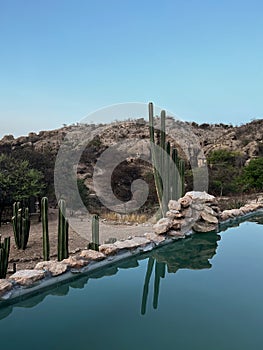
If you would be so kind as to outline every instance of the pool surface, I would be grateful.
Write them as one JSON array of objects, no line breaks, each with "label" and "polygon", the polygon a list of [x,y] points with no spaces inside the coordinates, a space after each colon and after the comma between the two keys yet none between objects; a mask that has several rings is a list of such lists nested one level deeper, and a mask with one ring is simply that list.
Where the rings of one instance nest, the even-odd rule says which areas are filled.
[{"label": "pool surface", "polygon": [[263,321],[263,243],[262,216],[260,216],[220,233],[197,234],[185,240],[181,240],[151,252],[139,258],[135,258],[103,270],[99,273],[90,274],[14,305],[0,308],[0,325],[1,349],[46,349],[52,350],[71,349],[114,349],[127,350],[131,349],[222,350],[236,350],[261,349],[263,341],[262,325]]}]

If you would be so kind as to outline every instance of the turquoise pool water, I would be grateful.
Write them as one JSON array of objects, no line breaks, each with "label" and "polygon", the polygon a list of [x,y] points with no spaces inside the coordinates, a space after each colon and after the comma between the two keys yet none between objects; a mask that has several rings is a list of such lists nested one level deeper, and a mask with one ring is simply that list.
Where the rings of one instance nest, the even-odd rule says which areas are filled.
[{"label": "turquoise pool water", "polygon": [[1,349],[36,349],[40,350],[83,349],[116,349],[125,350],[134,349],[223,350],[236,350],[261,349],[263,340],[262,326],[263,322],[263,241],[262,218],[236,226],[218,234],[200,234],[156,250],[150,254],[143,256],[141,260],[133,259],[90,276],[85,276],[72,282],[14,305],[0,308],[0,339]]}]

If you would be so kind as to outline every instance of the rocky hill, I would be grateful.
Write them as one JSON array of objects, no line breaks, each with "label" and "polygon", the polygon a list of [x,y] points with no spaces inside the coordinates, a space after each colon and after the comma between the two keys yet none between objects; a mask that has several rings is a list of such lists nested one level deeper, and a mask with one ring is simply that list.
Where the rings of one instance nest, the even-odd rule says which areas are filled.
[{"label": "rocky hill", "polygon": [[[15,138],[11,135],[4,136],[0,141],[0,152],[8,153],[18,149],[29,149],[41,153],[49,153],[52,155],[56,155],[61,144],[65,137],[71,140],[73,146],[77,146],[81,145],[87,141],[89,134],[90,142],[87,147],[99,148],[103,148],[111,146],[124,140],[134,140],[135,138],[141,140],[136,146],[130,150],[131,154],[141,153],[146,146],[149,136],[148,125],[142,118],[131,122],[117,122],[109,124],[77,124],[50,131],[42,131],[37,134],[32,132],[25,136]],[[261,119],[239,126],[235,126],[223,124],[201,124],[177,121],[168,117],[166,126],[168,137],[173,144],[178,146],[182,156],[189,160],[199,155],[194,152],[203,151],[206,157],[213,150],[225,148],[234,151],[241,152],[248,159],[263,155],[263,120]],[[158,117],[156,123],[156,127],[160,126]]]},{"label": "rocky hill", "polygon": [[[46,181],[52,186],[53,178],[53,171],[56,157],[62,143],[72,149],[81,150],[82,154],[78,166],[78,177],[84,181],[91,195],[94,189],[92,179],[95,164],[104,151],[110,147],[115,147],[122,156],[120,156],[120,163],[112,177],[112,183],[115,187],[116,193],[122,200],[128,200],[131,196],[130,185],[134,179],[146,176],[152,185],[151,169],[148,162],[149,158],[142,158],[143,153],[150,155],[148,123],[141,119],[131,121],[117,122],[109,124],[77,124],[50,131],[42,131],[38,133],[30,133],[26,136],[15,138],[11,135],[4,136],[0,141],[0,153],[11,154],[16,157],[29,159],[31,165],[44,172]],[[173,146],[177,147],[180,157],[186,160],[190,167],[197,167],[203,165],[207,156],[212,151],[220,149],[226,149],[240,153],[246,162],[255,157],[263,157],[263,120],[255,120],[240,126],[236,126],[221,124],[201,124],[178,121],[168,117],[166,125],[167,137]],[[153,189],[150,194],[150,201],[155,201],[155,194]],[[160,119],[156,117],[156,128],[160,127]]]}]

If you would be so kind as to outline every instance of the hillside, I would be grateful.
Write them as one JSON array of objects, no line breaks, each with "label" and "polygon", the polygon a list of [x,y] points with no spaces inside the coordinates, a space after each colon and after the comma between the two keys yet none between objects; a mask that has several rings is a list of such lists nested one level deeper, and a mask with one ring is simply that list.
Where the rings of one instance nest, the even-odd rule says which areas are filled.
[{"label": "hillside", "polygon": [[[86,186],[88,190],[84,196],[88,197],[88,205],[93,208],[100,207],[99,202],[94,194],[92,178],[95,164],[104,151],[114,146],[118,152],[119,164],[112,174],[111,183],[114,193],[120,200],[127,201],[131,199],[131,184],[135,179],[142,178],[148,182],[150,190],[145,209],[156,202],[156,197],[150,163],[149,132],[147,123],[142,119],[131,121],[117,122],[109,124],[77,124],[50,131],[42,131],[38,133],[30,133],[26,136],[15,138],[11,135],[4,136],[0,141],[0,153],[10,154],[15,158],[28,159],[31,166],[43,172],[47,186],[46,193],[55,202],[53,179],[54,165],[58,151],[62,143],[71,149],[84,149],[78,165],[78,177]],[[172,118],[168,117],[166,127],[168,139],[178,150],[179,156],[186,160],[187,168],[202,166],[206,161],[206,157],[216,150],[225,149],[232,152],[237,152],[242,159],[242,164],[248,164],[251,159],[263,156],[263,120],[256,120],[241,126],[234,126],[222,124],[201,124],[177,121]],[[155,127],[159,126],[160,121],[157,117]],[[147,157],[141,157],[147,153]]]}]

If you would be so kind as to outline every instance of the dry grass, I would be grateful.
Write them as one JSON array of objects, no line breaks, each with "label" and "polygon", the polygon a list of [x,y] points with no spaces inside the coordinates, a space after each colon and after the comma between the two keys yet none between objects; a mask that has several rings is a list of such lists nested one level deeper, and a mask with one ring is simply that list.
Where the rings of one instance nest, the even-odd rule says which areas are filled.
[{"label": "dry grass", "polygon": [[146,215],[144,214],[121,214],[113,212],[107,212],[109,213],[105,213],[101,214],[101,218],[105,219],[108,221],[113,221],[124,224],[131,223],[129,224],[134,224],[136,223],[141,224],[147,222],[148,219]]}]

